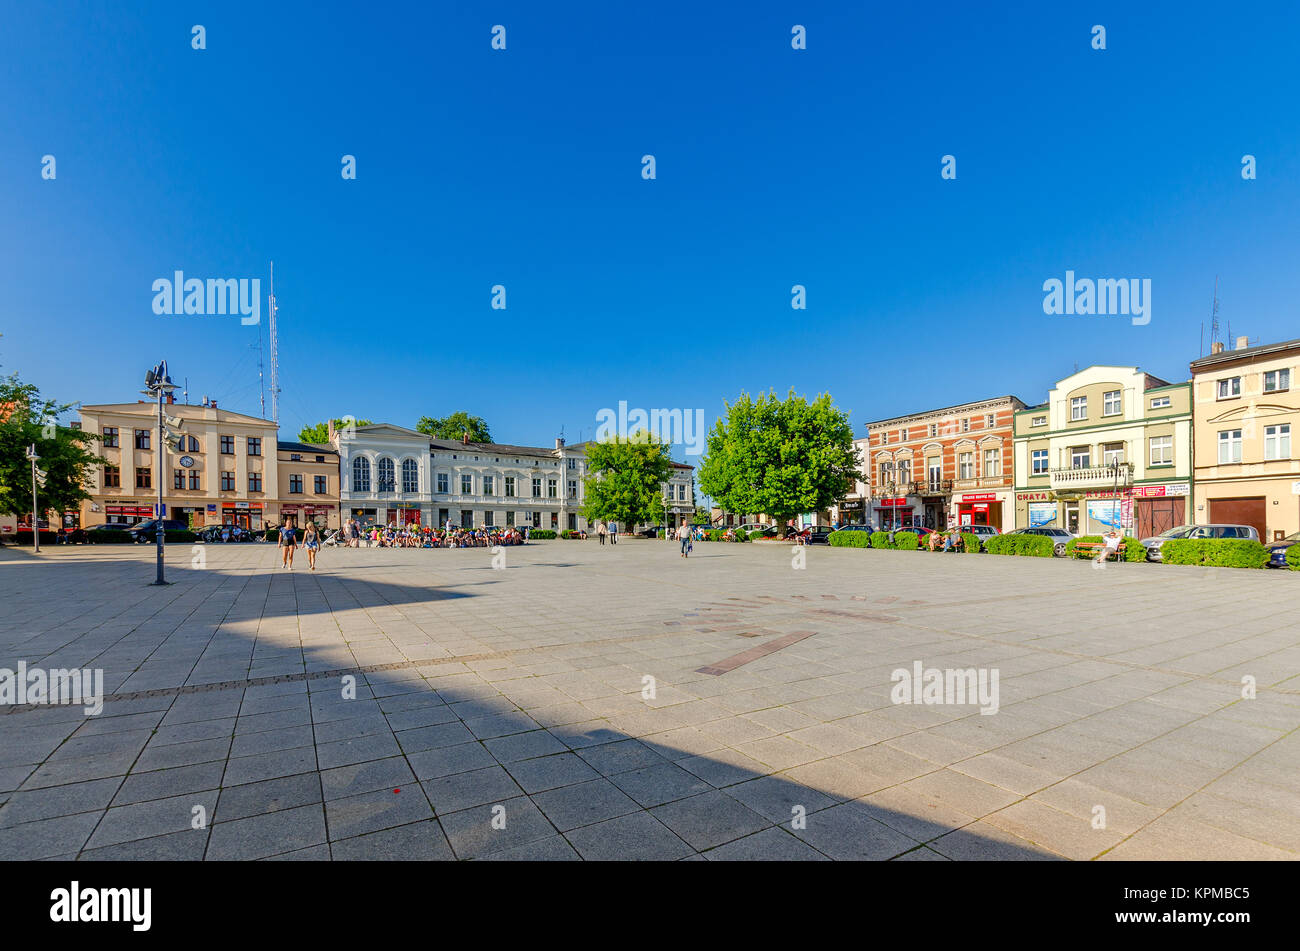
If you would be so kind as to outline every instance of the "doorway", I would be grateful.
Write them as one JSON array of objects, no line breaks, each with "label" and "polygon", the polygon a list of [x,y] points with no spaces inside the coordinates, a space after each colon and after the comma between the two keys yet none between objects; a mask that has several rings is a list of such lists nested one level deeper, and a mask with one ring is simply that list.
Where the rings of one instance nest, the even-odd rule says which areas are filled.
[{"label": "doorway", "polygon": [[1078,536],[1079,531],[1079,507],[1078,503],[1068,503],[1066,507],[1066,529],[1070,534]]}]

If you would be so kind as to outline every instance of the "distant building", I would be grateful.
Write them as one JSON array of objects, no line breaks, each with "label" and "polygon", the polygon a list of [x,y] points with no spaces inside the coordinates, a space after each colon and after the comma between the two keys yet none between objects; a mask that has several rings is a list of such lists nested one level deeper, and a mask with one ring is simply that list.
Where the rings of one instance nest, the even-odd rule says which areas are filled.
[{"label": "distant building", "polygon": [[281,441],[276,444],[279,476],[279,512],[281,521],[293,518],[300,528],[311,522],[324,529],[334,529],[340,527],[339,506],[339,453],[332,446]]}]

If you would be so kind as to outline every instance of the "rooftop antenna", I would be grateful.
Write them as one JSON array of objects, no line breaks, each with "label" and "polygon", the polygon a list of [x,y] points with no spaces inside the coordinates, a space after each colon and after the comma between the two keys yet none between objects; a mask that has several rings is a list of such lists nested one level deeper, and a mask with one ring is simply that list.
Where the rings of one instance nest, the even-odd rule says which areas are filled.
[{"label": "rooftop antenna", "polygon": [[1217,293],[1218,277],[1216,274],[1214,290],[1214,295],[1212,301],[1211,328],[1211,346],[1219,339],[1219,299]]},{"label": "rooftop antenna", "polygon": [[263,369],[263,348],[260,324],[257,329],[258,339],[256,345],[249,345],[257,348],[258,356],[259,397],[261,409],[261,418],[266,419],[265,404],[265,393]]},{"label": "rooftop antenna", "polygon": [[184,403],[188,406],[188,378],[184,378],[183,399]]},{"label": "rooftop antenna", "polygon": [[277,306],[274,291],[274,272],[272,260],[270,273],[269,318],[270,351],[271,371],[271,381],[272,419],[278,424],[279,420],[278,411],[278,397],[280,390],[278,379],[278,345],[277,322]]}]

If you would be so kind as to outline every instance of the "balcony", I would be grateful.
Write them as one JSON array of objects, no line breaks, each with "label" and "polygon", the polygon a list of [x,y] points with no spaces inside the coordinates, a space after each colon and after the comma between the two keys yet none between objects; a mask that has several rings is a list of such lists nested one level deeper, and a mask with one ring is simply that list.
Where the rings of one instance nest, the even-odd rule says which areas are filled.
[{"label": "balcony", "polygon": [[951,494],[953,489],[953,479],[941,479],[939,480],[929,480],[915,481],[911,483],[911,494],[918,496],[946,496]]},{"label": "balcony", "polygon": [[1053,491],[1069,491],[1112,488],[1118,484],[1119,488],[1131,487],[1133,480],[1133,465],[1121,462],[1117,467],[1109,465],[1054,469],[1049,472],[1050,486]]}]

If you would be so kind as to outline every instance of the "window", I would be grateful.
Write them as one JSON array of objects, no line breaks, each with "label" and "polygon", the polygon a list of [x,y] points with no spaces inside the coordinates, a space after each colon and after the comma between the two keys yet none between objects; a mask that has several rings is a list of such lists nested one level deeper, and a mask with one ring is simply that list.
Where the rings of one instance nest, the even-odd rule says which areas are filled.
[{"label": "window", "polygon": [[353,460],[352,473],[352,484],[354,492],[371,492],[371,471],[369,460],[364,457],[358,457]]},{"label": "window", "polygon": [[897,463],[898,477],[898,483],[903,484],[910,480],[910,460],[899,460]]},{"label": "window", "polygon": [[119,448],[119,431],[117,427],[103,427],[102,432],[103,439],[101,444],[107,448]]},{"label": "window", "polygon": [[928,480],[932,487],[937,487],[942,479],[942,462],[940,456],[931,456],[926,459]]},{"label": "window", "polygon": [[185,487],[185,471],[182,469],[175,469],[173,473],[173,490],[183,490]]},{"label": "window", "polygon": [[235,487],[235,472],[222,471],[220,479],[220,487],[222,491],[234,491]]},{"label": "window", "polygon": [[377,463],[377,491],[382,492],[393,492],[396,488],[395,464],[391,458],[383,457]]},{"label": "window", "polygon": [[200,475],[198,471],[194,470],[189,470],[189,490],[198,490],[201,488],[200,483]]},{"label": "window", "polygon": [[899,430],[899,441],[902,442],[907,441],[908,437],[908,429],[905,427]]},{"label": "window", "polygon": [[473,494],[472,481],[472,475],[468,474],[461,474],[460,487],[461,494],[466,495]]},{"label": "window", "polygon": [[1031,426],[1043,426],[1047,425],[1047,416],[1043,415],[1031,417]]},{"label": "window", "polygon": [[577,494],[577,480],[568,480],[567,485],[567,498],[576,498]]},{"label": "window", "polygon": [[301,462],[302,458],[301,454],[297,453],[290,453],[290,462]]},{"label": "window", "polygon": [[134,445],[136,450],[146,450],[150,449],[151,430],[134,430]]},{"label": "window", "polygon": [[1289,390],[1290,369],[1281,369],[1279,370],[1264,372],[1264,392],[1279,392]]},{"label": "window", "polygon": [[219,437],[220,447],[220,453],[225,454],[234,454],[234,437],[230,435],[222,435]]},{"label": "window", "polygon": [[678,501],[686,502],[686,494],[687,486],[684,484],[678,484]]},{"label": "window", "polygon": [[1151,409],[1167,408],[1171,406],[1171,397],[1156,397],[1151,400]]},{"label": "window", "polygon": [[567,460],[569,469],[577,469],[577,458],[570,458]]},{"label": "window", "polygon": [[938,428],[937,424],[932,423],[929,427],[929,436],[933,438],[937,437],[938,433]]},{"label": "window", "polygon": [[[532,497],[537,498],[541,497],[541,481],[540,477],[534,477],[532,480]],[[536,526],[540,528],[540,525]]]},{"label": "window", "polygon": [[1090,447],[1085,446],[1081,447],[1074,447],[1070,449],[1071,459],[1071,467],[1077,469],[1090,467]]},{"label": "window", "polygon": [[315,455],[315,462],[319,463],[323,463],[326,461],[324,455]]},{"label": "window", "polygon": [[1037,475],[1048,473],[1048,450],[1035,450],[1031,452],[1032,474]]},{"label": "window", "polygon": [[413,459],[405,459],[402,464],[402,482],[403,486],[402,491],[405,493],[418,493],[419,487],[418,462]]},{"label": "window", "polygon": [[1103,444],[1103,465],[1120,464],[1125,463],[1125,450],[1124,443],[1120,442]]},{"label": "window", "polygon": [[568,524],[567,528],[571,531],[577,530],[576,517],[574,513],[569,513],[567,517]]},{"label": "window", "polygon": [[262,492],[262,474],[259,472],[250,472],[248,475],[248,492]]},{"label": "window", "polygon": [[513,510],[508,510],[506,513],[506,527],[513,527],[515,524],[515,514]]},{"label": "window", "polygon": [[532,526],[536,528],[541,528],[541,511],[535,511],[531,513],[532,522]]},{"label": "window", "polygon": [[1172,456],[1172,436],[1150,437],[1149,444],[1150,452],[1149,457],[1151,466],[1171,465],[1173,461]]},{"label": "window", "polygon": [[964,452],[959,454],[958,477],[961,479],[969,479],[974,478],[974,454],[971,452]]},{"label": "window", "polygon": [[1121,415],[1122,411],[1122,406],[1121,391],[1108,391],[1103,394],[1103,416]]},{"label": "window", "polygon": [[487,496],[494,496],[495,480],[493,476],[484,475],[483,478],[483,494]]},{"label": "window", "polygon": [[994,414],[987,414],[985,417],[985,428],[990,429],[994,427],[995,423],[995,418]]},{"label": "window", "polygon": [[261,456],[262,439],[258,437],[246,437],[247,450],[247,454],[251,456]]},{"label": "window", "polygon": [[962,426],[961,428],[962,432],[969,432],[970,428],[970,418],[962,418]]},{"label": "window", "polygon": [[553,478],[547,479],[547,497],[552,498],[557,498],[557,480]]},{"label": "window", "polygon": [[103,471],[103,483],[104,487],[120,487],[120,467],[105,465]]},{"label": "window", "polygon": [[506,476],[504,482],[505,496],[510,497],[515,497],[515,477],[511,476]]},{"label": "window", "polygon": [[1087,396],[1071,398],[1071,421],[1083,420],[1087,418]]},{"label": "window", "polygon": [[1240,396],[1241,390],[1241,377],[1232,377],[1217,381],[1217,399],[1227,399]]},{"label": "window", "polygon": [[984,477],[996,477],[1001,476],[1000,453],[1000,449],[994,448],[984,450]]},{"label": "window", "polygon": [[304,490],[304,480],[302,474],[292,474],[289,479],[289,494],[302,494]]},{"label": "window", "polygon": [[1218,432],[1218,464],[1225,464],[1240,463],[1242,459],[1242,448],[1241,437],[1242,433],[1240,429],[1224,431]]},{"label": "window", "polygon": [[1265,427],[1264,460],[1280,460],[1289,459],[1291,455],[1290,430],[1290,423]]},{"label": "window", "polygon": [[151,469],[146,467],[136,467],[136,488],[151,488]]},{"label": "window", "polygon": [[314,478],[314,493],[320,495],[328,494],[328,481],[327,476],[317,474]]},{"label": "window", "polygon": [[554,512],[550,512],[550,527],[553,531],[558,528],[558,513]]},{"label": "window", "polygon": [[449,475],[446,473],[437,473],[437,492],[440,493],[445,494],[449,492]]},{"label": "window", "polygon": [[491,510],[485,510],[484,515],[484,527],[494,527],[494,512]]}]

